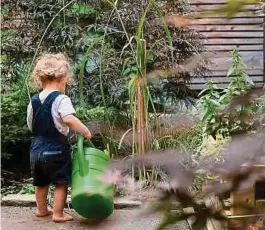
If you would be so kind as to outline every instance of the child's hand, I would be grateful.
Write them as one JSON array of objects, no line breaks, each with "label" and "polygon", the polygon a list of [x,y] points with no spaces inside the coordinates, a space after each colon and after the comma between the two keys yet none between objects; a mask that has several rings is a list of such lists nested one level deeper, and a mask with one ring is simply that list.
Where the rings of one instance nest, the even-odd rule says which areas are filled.
[{"label": "child's hand", "polygon": [[84,135],[84,137],[86,140],[90,140],[92,137],[92,136],[89,130],[86,131],[88,131],[87,134]]}]

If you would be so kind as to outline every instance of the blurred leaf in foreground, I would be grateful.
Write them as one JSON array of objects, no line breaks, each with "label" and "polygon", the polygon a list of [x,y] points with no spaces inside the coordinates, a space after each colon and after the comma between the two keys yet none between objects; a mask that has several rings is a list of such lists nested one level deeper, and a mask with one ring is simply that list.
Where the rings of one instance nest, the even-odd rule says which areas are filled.
[{"label": "blurred leaf in foreground", "polygon": [[[257,0],[226,0],[225,4],[224,4],[217,8],[213,10],[208,10],[202,11],[201,15],[207,15],[205,14],[212,15],[216,15],[216,14],[227,17],[227,18],[231,18],[235,16],[240,12],[244,10],[247,10],[246,6],[253,5],[257,5],[261,2]],[[253,13],[250,11],[245,11],[251,13]]]}]

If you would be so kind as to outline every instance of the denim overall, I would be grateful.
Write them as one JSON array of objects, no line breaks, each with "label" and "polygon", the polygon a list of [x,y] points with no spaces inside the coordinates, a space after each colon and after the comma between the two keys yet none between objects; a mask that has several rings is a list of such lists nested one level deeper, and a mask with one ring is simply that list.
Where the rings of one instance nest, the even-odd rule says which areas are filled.
[{"label": "denim overall", "polygon": [[31,101],[33,110],[33,117],[32,126],[33,138],[30,149],[30,160],[31,170],[33,178],[33,184],[36,186],[46,186],[50,184],[68,184],[70,179],[71,171],[71,148],[66,136],[62,135],[56,128],[53,119],[51,110],[53,102],[60,94],[57,90],[48,95],[44,102],[42,104],[38,95],[33,96]]}]

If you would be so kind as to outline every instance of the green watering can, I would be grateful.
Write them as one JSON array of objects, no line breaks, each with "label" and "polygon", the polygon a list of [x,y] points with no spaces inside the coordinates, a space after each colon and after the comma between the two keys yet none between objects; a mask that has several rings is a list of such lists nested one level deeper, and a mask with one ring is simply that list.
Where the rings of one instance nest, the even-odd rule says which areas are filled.
[{"label": "green watering can", "polygon": [[95,148],[91,141],[84,142],[84,138],[82,136],[78,136],[77,150],[73,152],[72,161],[72,176],[71,180],[72,196],[72,205],[75,211],[80,215],[86,218],[91,219],[103,219],[107,217],[112,214],[114,205],[113,192],[113,185],[105,184],[100,178],[100,176],[103,176],[108,166],[110,158],[108,154]]}]

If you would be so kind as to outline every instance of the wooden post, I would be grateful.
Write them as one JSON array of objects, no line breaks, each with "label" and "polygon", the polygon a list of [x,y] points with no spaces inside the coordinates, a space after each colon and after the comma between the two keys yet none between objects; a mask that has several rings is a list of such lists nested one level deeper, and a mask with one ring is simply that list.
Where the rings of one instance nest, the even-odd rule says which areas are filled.
[{"label": "wooden post", "polygon": [[231,207],[231,214],[236,216],[239,215],[246,215],[251,214],[244,208],[240,207],[240,205],[245,204],[249,206],[254,208],[255,204],[255,190],[254,186],[248,190],[238,191],[232,191],[230,197],[232,206]]},{"label": "wooden post", "polygon": [[[231,216],[227,217],[229,218],[228,223],[228,227],[233,227],[237,225],[238,229],[242,229],[251,224],[256,218],[260,217],[264,217],[265,204],[264,200],[256,200],[255,194],[256,192],[256,182],[258,182],[259,181],[255,181],[249,190],[233,191],[230,196],[231,200]],[[237,204],[244,204],[244,203],[249,205],[254,208],[258,212],[254,213],[249,213],[247,209],[244,209],[240,207],[237,207]],[[263,164],[257,165],[259,164],[252,166],[257,171],[264,172],[265,174],[265,165]],[[248,165],[242,165],[242,167],[246,167]]]},{"label": "wooden post", "polygon": [[[221,211],[225,216],[225,213],[223,209],[222,205],[218,197],[214,196],[213,197],[209,197],[205,199],[205,203],[206,207],[210,208],[214,211]],[[221,221],[213,219],[208,219],[207,222],[207,230],[223,230],[227,229],[227,222],[225,221]]]},{"label": "wooden post", "polygon": [[[263,26],[262,29],[263,27],[263,83],[264,83],[263,87],[265,87],[265,18],[263,15],[263,24],[262,22]],[[262,10],[262,7],[261,8]]]}]

